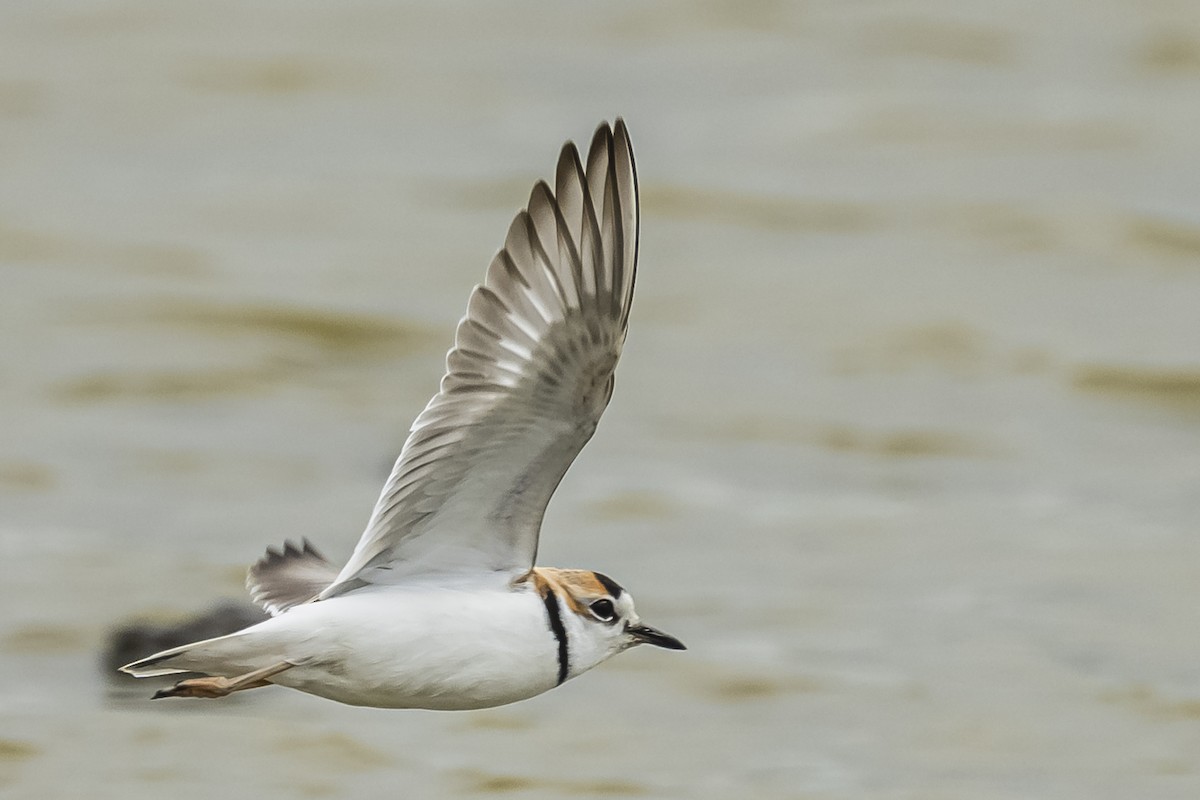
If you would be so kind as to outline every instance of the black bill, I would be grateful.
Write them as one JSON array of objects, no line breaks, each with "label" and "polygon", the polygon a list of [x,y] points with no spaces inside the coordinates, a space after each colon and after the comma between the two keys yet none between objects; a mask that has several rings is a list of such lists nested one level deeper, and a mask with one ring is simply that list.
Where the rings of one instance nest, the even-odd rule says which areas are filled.
[{"label": "black bill", "polygon": [[646,625],[639,624],[627,626],[627,632],[639,643],[644,643],[672,650],[687,650],[686,646],[678,639],[654,628]]}]

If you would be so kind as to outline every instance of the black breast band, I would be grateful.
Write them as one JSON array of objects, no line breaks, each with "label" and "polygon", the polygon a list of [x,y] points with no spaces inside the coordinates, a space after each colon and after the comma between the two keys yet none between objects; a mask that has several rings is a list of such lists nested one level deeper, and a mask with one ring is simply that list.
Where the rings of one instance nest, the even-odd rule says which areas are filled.
[{"label": "black breast band", "polygon": [[567,679],[569,654],[567,635],[561,617],[559,602],[556,594],[552,588],[546,586],[547,592],[543,600],[547,611],[549,626],[557,641],[558,676],[556,684],[560,685]]}]

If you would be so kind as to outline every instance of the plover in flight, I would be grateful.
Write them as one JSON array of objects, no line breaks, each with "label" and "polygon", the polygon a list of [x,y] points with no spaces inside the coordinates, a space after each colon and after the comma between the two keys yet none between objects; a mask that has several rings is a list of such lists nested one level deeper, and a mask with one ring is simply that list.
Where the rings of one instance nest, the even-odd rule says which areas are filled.
[{"label": "plover in flight", "polygon": [[638,254],[639,207],[634,157],[625,124],[599,126],[584,163],[572,142],[560,151],[554,189],[539,181],[509,229],[505,243],[488,268],[484,282],[472,291],[438,392],[416,420],[354,552],[340,571],[306,542],[268,553],[248,571],[247,588],[272,618],[232,634],[167,650],[121,668],[137,678],[193,671],[209,676],[183,680],[154,697],[220,697],[274,683],[349,704],[394,708],[473,709],[502,705],[538,695],[640,643],[681,650],[681,641],[641,622],[629,593],[605,575],[589,570],[534,567],[542,518],[554,489],[594,431],[613,391],[614,372],[626,335]]}]

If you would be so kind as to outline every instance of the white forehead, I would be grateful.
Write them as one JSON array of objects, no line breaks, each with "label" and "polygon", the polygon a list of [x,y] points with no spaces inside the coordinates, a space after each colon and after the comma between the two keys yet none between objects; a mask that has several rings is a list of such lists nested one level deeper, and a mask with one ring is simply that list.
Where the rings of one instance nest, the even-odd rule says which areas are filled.
[{"label": "white forehead", "polygon": [[626,619],[635,618],[634,603],[632,596],[628,591],[622,591],[620,595],[615,599],[614,604],[619,616]]}]

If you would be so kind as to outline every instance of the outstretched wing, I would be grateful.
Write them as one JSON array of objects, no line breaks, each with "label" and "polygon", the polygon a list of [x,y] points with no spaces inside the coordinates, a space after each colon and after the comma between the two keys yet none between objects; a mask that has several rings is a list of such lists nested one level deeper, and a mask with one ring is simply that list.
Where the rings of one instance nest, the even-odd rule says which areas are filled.
[{"label": "outstretched wing", "polygon": [[333,596],[367,583],[393,582],[415,574],[472,571],[525,571],[533,565],[543,513],[562,476],[593,433],[612,393],[614,370],[624,342],[635,277],[639,211],[634,159],[626,128],[619,118],[613,128],[602,124],[592,140],[585,168],[573,143],[565,145],[559,158],[554,191],[542,181],[534,187],[526,209],[517,215],[482,284],[472,291],[465,318],[460,322],[439,391],[416,421],[350,561],[319,597]]}]

